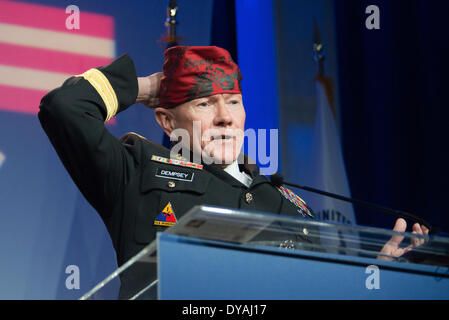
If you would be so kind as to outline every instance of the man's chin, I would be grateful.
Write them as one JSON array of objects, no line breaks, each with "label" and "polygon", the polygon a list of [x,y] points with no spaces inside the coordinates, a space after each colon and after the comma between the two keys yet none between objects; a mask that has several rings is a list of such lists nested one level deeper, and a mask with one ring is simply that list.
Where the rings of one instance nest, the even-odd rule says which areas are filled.
[{"label": "man's chin", "polygon": [[223,167],[225,167],[233,163],[236,159],[237,158],[233,155],[225,155],[227,154],[219,156],[213,155],[211,155],[203,156],[203,161],[208,164],[212,164],[217,165]]},{"label": "man's chin", "polygon": [[202,150],[203,161],[208,164],[213,164],[225,167],[230,164],[234,162],[237,158],[238,153],[235,150],[235,144],[221,144],[212,142],[208,145]]}]

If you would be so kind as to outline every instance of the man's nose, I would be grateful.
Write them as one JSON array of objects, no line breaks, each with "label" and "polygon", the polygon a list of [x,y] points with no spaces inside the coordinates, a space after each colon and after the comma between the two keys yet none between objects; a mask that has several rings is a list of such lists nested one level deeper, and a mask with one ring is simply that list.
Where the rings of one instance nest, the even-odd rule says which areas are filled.
[{"label": "man's nose", "polygon": [[232,124],[232,116],[228,106],[227,106],[225,101],[223,97],[220,96],[218,100],[217,101],[215,111],[214,124],[217,126],[228,126],[228,125]]}]

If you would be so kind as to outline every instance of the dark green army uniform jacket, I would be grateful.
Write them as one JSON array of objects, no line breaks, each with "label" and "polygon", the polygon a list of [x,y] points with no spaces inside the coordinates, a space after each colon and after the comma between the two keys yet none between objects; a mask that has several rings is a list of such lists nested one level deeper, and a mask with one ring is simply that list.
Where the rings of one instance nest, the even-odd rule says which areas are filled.
[{"label": "dark green army uniform jacket", "polygon": [[[127,134],[119,140],[109,132],[104,123],[107,118],[126,109],[135,103],[138,91],[137,77],[133,62],[128,55],[123,55],[108,66],[96,68],[88,74],[69,78],[59,87],[50,92],[42,99],[38,116],[44,129],[61,160],[81,192],[100,215],[107,228],[117,254],[117,260],[119,267],[154,239],[157,231],[164,231],[166,227],[154,225],[154,221],[170,201],[178,219],[195,205],[208,205],[247,210],[253,210],[301,217],[297,207],[282,195],[266,176],[260,175],[256,165],[246,165],[239,167],[254,179],[249,188],[215,165],[204,165],[202,170],[174,165],[151,160],[152,156],[170,158],[169,150],[136,134]],[[167,172],[187,173],[188,179],[169,179]],[[300,241],[311,241],[304,234]],[[115,107],[113,101],[116,96]]]}]

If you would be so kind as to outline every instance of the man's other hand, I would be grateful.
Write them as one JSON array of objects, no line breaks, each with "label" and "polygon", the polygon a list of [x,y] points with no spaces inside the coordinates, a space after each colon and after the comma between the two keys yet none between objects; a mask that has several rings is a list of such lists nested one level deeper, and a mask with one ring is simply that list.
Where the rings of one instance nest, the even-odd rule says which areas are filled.
[{"label": "man's other hand", "polygon": [[[421,245],[426,241],[420,237],[412,238],[409,246],[400,248],[400,245],[404,238],[404,236],[400,235],[394,235],[383,247],[378,258],[382,260],[392,261],[393,257],[396,258],[400,257],[411,250]],[[423,225],[416,223],[413,226],[412,234],[425,235],[429,234],[429,229]],[[399,217],[396,221],[393,231],[400,232],[405,232],[407,228],[407,224],[405,220]]]}]

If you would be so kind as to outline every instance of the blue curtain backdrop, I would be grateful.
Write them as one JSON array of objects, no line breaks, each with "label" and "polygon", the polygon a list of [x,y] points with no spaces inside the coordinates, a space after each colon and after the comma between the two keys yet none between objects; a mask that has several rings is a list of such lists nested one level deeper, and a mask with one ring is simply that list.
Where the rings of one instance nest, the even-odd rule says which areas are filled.
[{"label": "blue curtain backdrop", "polygon": [[[448,186],[447,137],[448,105],[448,66],[449,42],[447,20],[449,5],[447,1],[410,0],[406,1],[379,0],[373,1],[348,0],[335,0],[336,29],[337,33],[342,131],[344,155],[353,197],[367,200],[415,213],[445,231],[449,232],[449,218],[446,201]],[[357,219],[360,224],[392,227],[393,218],[357,208]],[[377,5],[380,10],[380,30],[368,30],[365,26],[365,8],[369,5]]]},{"label": "blue curtain backdrop", "polygon": [[214,0],[213,4],[211,32],[211,45],[220,47],[228,50],[235,62],[238,63],[238,57],[236,33],[236,17],[234,0]]}]

